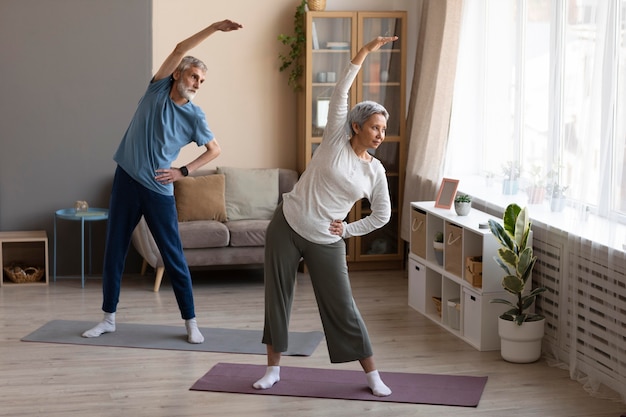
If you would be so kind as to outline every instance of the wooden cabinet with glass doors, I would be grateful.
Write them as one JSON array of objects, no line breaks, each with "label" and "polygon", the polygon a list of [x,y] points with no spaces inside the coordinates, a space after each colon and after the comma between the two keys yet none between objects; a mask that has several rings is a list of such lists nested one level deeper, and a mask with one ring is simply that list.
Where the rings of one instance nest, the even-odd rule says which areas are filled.
[{"label": "wooden cabinet with glass doors", "polygon": [[[349,94],[349,108],[361,101],[372,100],[384,105],[390,114],[385,141],[372,154],[381,161],[386,169],[392,206],[392,218],[386,226],[365,236],[351,238],[346,241],[349,266],[351,270],[368,269],[399,269],[403,267],[404,244],[400,236],[400,205],[404,183],[405,160],[406,42],[406,12],[366,12],[335,11],[331,12],[306,12],[306,38],[305,71],[298,99],[298,171],[303,172],[322,139],[326,121],[329,99],[337,79],[345,67],[361,46],[380,35],[389,36],[397,35],[399,39],[368,55]],[[346,220],[350,222],[370,214],[369,202],[365,199],[356,203]]]}]

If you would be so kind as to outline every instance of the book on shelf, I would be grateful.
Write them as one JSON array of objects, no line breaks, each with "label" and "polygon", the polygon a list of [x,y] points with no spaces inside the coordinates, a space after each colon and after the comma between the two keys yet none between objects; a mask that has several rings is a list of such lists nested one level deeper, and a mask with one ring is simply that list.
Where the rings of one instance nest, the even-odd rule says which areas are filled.
[{"label": "book on shelf", "polygon": [[318,35],[317,33],[316,26],[315,22],[312,22],[312,45],[314,50],[318,50],[320,48],[319,45]]}]

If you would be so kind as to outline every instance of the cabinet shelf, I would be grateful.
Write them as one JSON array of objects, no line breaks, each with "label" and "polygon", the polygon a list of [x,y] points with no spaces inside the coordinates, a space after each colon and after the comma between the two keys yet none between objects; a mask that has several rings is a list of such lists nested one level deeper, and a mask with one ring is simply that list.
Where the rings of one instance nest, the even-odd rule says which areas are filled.
[{"label": "cabinet shelf", "polygon": [[[382,104],[390,114],[385,141],[372,153],[385,167],[391,196],[392,218],[388,224],[366,236],[352,237],[346,241],[348,266],[351,270],[372,269],[400,269],[404,267],[405,253],[404,243],[400,235],[400,212],[404,183],[405,160],[406,46],[406,11],[378,12],[338,11],[308,11],[305,16],[306,44],[304,60],[303,88],[298,94],[298,170],[302,173],[308,165],[314,153],[321,143],[327,118],[328,100],[342,72],[360,47],[376,36],[386,33],[398,35],[399,39],[368,55],[349,93],[349,109],[362,101],[371,100]],[[364,200],[356,203],[348,216],[350,222],[371,214],[369,201]]]},{"label": "cabinet shelf", "polygon": [[[490,303],[493,298],[507,298],[501,286],[502,271],[493,259],[496,255],[499,244],[488,228],[481,228],[479,224],[487,224],[488,220],[500,220],[473,208],[468,216],[458,216],[452,210],[435,208],[433,202],[411,202],[411,229],[409,263],[409,305],[479,350],[483,351],[500,349],[500,343],[497,328],[497,318],[507,307],[503,305]],[[482,256],[482,282],[480,286],[472,285],[472,277],[466,266],[466,258]],[[440,264],[432,243],[436,232],[444,232],[444,248]],[[458,321],[448,306],[448,302],[460,305]],[[436,314],[436,309],[431,297],[441,298],[441,314]],[[454,328],[458,324],[459,329]]]},{"label": "cabinet shelf", "polygon": [[[48,255],[48,240],[46,231],[42,230],[40,231],[24,231],[0,232],[0,286],[48,285],[49,280]],[[16,283],[10,280],[5,274],[4,268],[14,264],[22,266],[40,267],[44,269],[44,274],[38,282]]]}]

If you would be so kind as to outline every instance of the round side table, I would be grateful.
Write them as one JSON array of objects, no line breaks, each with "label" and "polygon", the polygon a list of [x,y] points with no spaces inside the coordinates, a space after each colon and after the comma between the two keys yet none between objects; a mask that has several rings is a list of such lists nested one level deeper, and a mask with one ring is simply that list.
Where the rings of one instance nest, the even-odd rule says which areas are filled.
[{"label": "round side table", "polygon": [[89,275],[92,271],[92,250],[91,239],[92,235],[91,230],[91,223],[97,221],[104,221],[108,220],[108,209],[100,208],[90,208],[85,211],[77,211],[73,208],[59,209],[55,212],[54,231],[54,241],[53,246],[54,256],[53,277],[53,281],[56,282],[57,252],[57,220],[60,219],[81,222],[81,287],[84,288],[85,278],[84,268],[85,242],[85,223],[87,223],[89,228]]}]

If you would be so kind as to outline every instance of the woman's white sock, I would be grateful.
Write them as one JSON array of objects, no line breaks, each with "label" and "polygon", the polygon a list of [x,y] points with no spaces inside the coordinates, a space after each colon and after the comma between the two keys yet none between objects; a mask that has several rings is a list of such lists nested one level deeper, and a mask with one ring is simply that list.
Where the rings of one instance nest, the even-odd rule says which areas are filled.
[{"label": "woman's white sock", "polygon": [[97,337],[104,333],[115,332],[116,329],[115,324],[115,313],[106,313],[105,311],[103,320],[98,324],[94,327],[86,331],[82,335],[82,337],[89,338]]},{"label": "woman's white sock", "polygon": [[390,388],[386,386],[380,377],[379,372],[377,370],[366,373],[368,384],[373,394],[380,397],[389,396],[392,392]]},{"label": "woman's white sock", "polygon": [[198,328],[196,318],[185,320],[185,324],[188,336],[188,342],[194,344],[200,344],[204,342],[204,338]]},{"label": "woman's white sock", "polygon": [[265,375],[260,379],[253,384],[254,389],[268,389],[272,387],[276,383],[280,380],[280,366],[268,366]]}]

